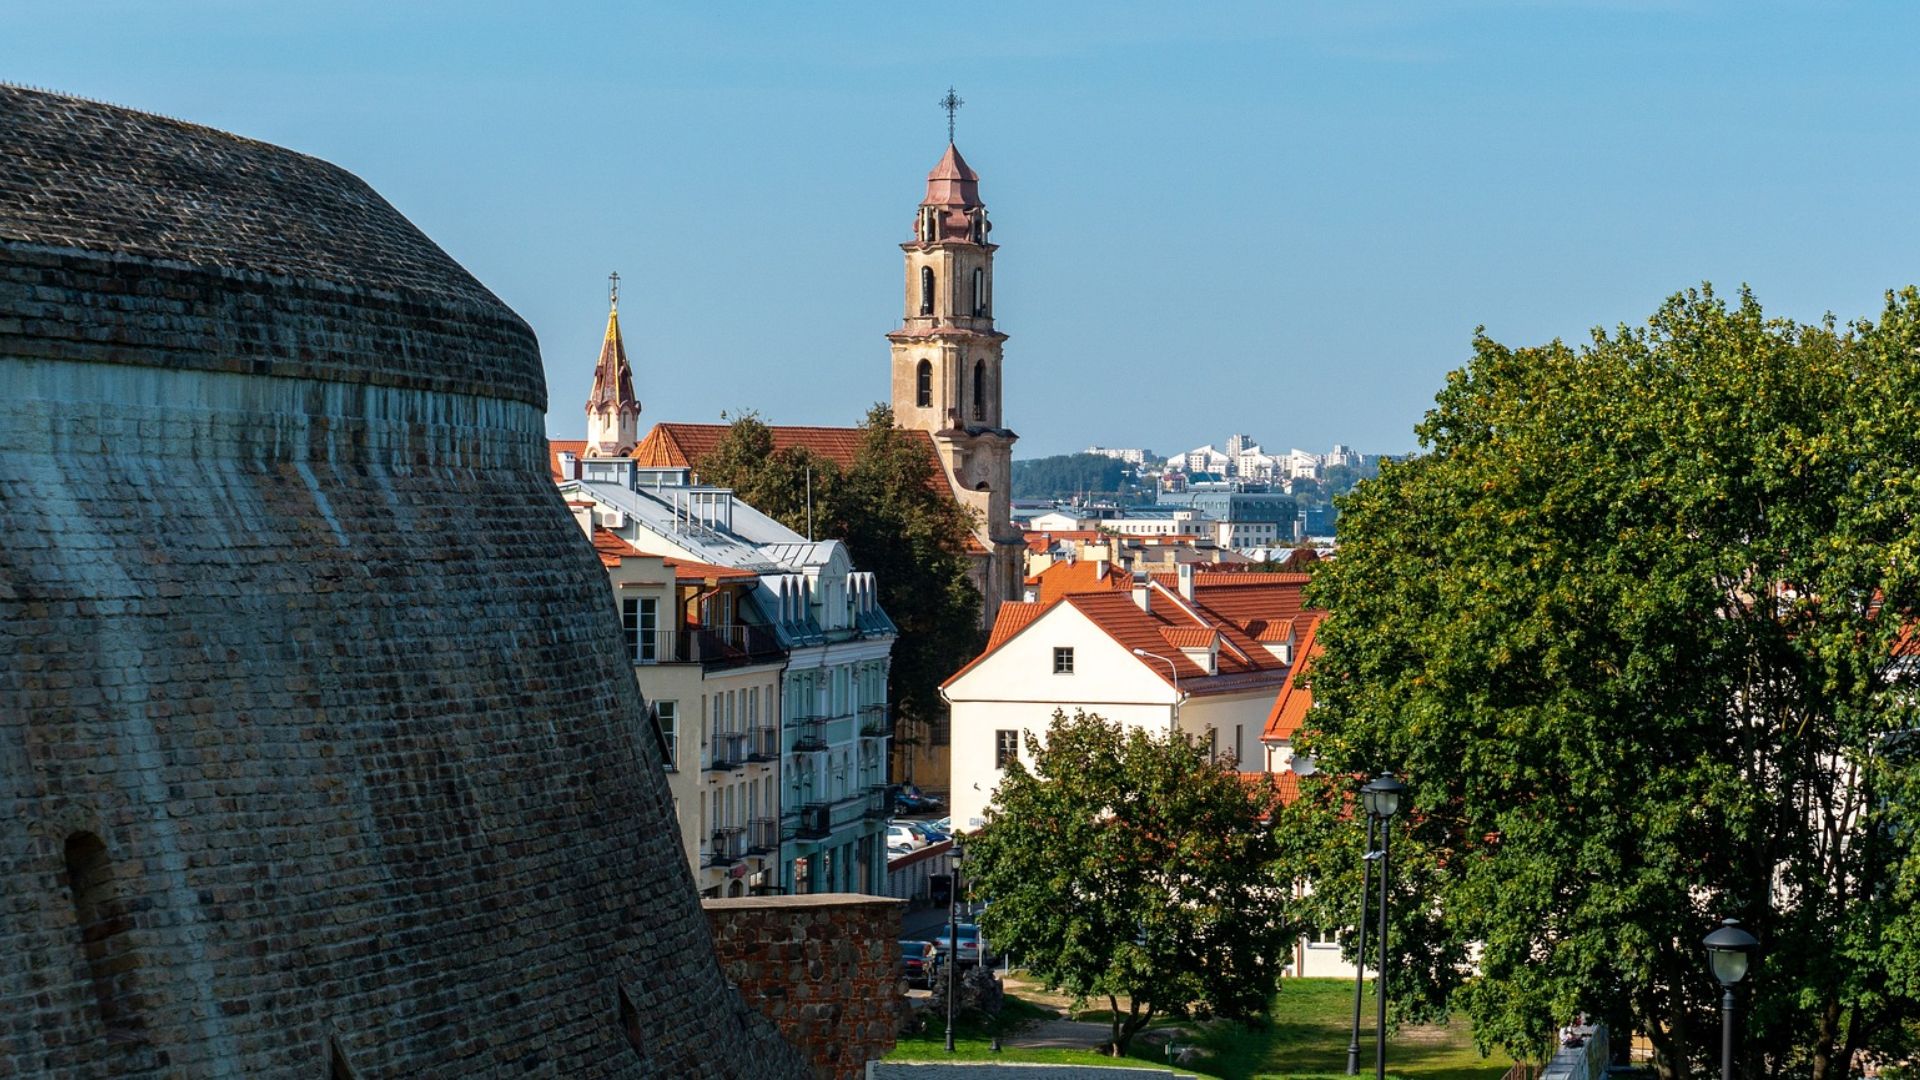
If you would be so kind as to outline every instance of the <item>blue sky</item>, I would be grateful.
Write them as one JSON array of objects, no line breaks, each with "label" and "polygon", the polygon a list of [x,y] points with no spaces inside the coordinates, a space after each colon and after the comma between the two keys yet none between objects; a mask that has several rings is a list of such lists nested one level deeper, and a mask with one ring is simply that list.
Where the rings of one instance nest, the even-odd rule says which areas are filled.
[{"label": "blue sky", "polygon": [[1473,2],[1273,4],[622,4],[130,2],[12,2],[0,32],[0,76],[207,123],[333,160],[371,183],[534,325],[548,365],[551,434],[576,437],[605,312],[605,274],[622,273],[624,326],[648,420],[706,420],[747,407],[781,423],[851,423],[888,390],[885,334],[901,317],[900,244],[946,135],[936,102],[951,82],[965,99],[957,142],[982,179],[1000,244],[995,310],[1008,341],[1006,414],[1027,457],[1099,443],[1173,451],[1245,430],[1269,445],[1403,452],[1446,372],[1462,363],[1475,325],[1518,345],[1646,318],[1664,295],[1707,279],[1728,292],[1746,281],[1777,315],[1874,315],[1885,289],[1919,280],[1920,5]]}]

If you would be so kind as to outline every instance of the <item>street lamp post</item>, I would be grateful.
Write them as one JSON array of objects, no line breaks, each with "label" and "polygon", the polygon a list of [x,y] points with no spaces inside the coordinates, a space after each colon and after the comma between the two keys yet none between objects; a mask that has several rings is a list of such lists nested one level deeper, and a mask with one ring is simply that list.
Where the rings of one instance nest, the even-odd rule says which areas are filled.
[{"label": "street lamp post", "polygon": [[1363,1002],[1368,913],[1368,896],[1371,886],[1371,868],[1376,856],[1374,847],[1376,822],[1370,812],[1367,816],[1367,837],[1366,850],[1363,854],[1363,883],[1360,892],[1360,909],[1356,925],[1359,939],[1356,949],[1356,966],[1350,1039],[1347,1055],[1346,1075],[1357,1076],[1360,1048],[1358,1043]]},{"label": "street lamp post", "polygon": [[1140,657],[1160,660],[1168,666],[1173,681],[1174,697],[1170,712],[1171,730],[1177,732],[1179,728],[1179,709],[1185,698],[1180,689],[1178,668],[1176,664],[1168,657],[1137,647],[1131,650],[1133,654]]},{"label": "street lamp post", "polygon": [[1390,834],[1389,821],[1396,813],[1407,791],[1406,786],[1388,770],[1362,789],[1364,805],[1369,817],[1379,822],[1379,841],[1380,871],[1377,945],[1379,958],[1376,986],[1376,1080],[1385,1080],[1386,1030],[1388,978],[1388,897],[1390,877]]},{"label": "street lamp post", "polygon": [[946,1020],[945,1049],[950,1053],[955,1052],[955,1023],[956,983],[958,963],[957,908],[961,884],[960,873],[963,851],[960,839],[957,835],[952,839],[950,870]]},{"label": "street lamp post", "polygon": [[1733,1080],[1735,985],[1744,978],[1750,967],[1750,953],[1758,944],[1757,939],[1743,929],[1736,919],[1726,918],[1720,928],[1706,936],[1703,943],[1707,950],[1711,971],[1724,987],[1721,1007],[1723,1024],[1721,1080]]}]

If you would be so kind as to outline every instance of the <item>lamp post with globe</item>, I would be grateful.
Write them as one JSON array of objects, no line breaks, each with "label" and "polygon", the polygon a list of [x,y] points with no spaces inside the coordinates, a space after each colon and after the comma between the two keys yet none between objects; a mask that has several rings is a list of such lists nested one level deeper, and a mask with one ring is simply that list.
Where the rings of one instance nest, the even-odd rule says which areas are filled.
[{"label": "lamp post with globe", "polygon": [[1745,977],[1750,967],[1750,954],[1759,944],[1756,938],[1741,927],[1736,919],[1728,918],[1723,920],[1722,926],[1705,937],[1704,942],[1712,972],[1722,985],[1724,991],[1721,1006],[1723,1024],[1721,1080],[1733,1080],[1735,985]]},{"label": "lamp post with globe", "polygon": [[1398,811],[1408,789],[1391,771],[1384,772],[1362,789],[1363,803],[1370,818],[1378,822],[1380,834],[1379,858],[1380,866],[1377,943],[1379,960],[1376,989],[1376,1080],[1385,1080],[1386,1029],[1388,975],[1388,897],[1390,877],[1390,820]]}]

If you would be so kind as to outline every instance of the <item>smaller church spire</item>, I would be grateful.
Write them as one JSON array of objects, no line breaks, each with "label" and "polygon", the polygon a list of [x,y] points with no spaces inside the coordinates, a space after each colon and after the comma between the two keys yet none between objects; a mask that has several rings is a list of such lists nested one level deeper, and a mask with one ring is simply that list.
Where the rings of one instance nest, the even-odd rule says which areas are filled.
[{"label": "smaller church spire", "polygon": [[589,453],[601,456],[626,454],[637,444],[641,406],[634,389],[632,372],[625,350],[618,319],[619,275],[615,272],[609,276],[609,314],[601,351],[596,365],[593,384],[587,404]]}]

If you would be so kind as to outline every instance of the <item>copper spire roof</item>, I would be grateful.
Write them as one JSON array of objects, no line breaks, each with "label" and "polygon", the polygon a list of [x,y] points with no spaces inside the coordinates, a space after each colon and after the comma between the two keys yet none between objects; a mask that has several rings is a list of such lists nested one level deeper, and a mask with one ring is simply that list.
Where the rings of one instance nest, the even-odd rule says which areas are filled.
[{"label": "copper spire roof", "polygon": [[943,157],[929,174],[927,193],[922,205],[969,209],[983,205],[978,194],[979,176],[967,165],[954,144],[950,143]]},{"label": "copper spire roof", "polygon": [[640,404],[634,391],[632,373],[624,348],[618,322],[617,301],[611,305],[604,341],[596,366],[593,385],[586,408],[589,413],[630,410],[639,412]]}]

